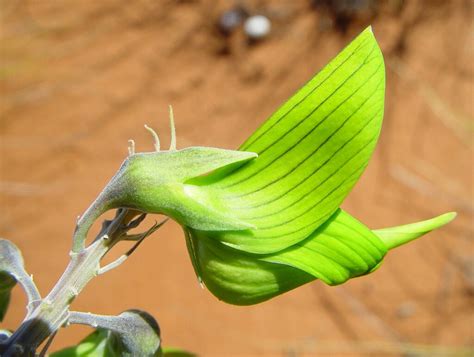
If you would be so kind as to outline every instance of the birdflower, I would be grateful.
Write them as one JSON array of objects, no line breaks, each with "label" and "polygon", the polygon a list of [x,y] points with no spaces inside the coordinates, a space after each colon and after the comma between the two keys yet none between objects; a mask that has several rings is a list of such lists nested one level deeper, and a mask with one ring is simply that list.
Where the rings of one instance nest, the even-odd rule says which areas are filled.
[{"label": "birdflower", "polygon": [[156,152],[131,153],[97,199],[79,220],[73,251],[79,251],[83,246],[87,231],[99,215],[112,208],[125,207],[147,213],[158,213],[168,215],[183,227],[190,257],[198,278],[216,297],[231,304],[246,305],[258,303],[317,279],[331,285],[341,284],[352,278],[371,273],[379,267],[387,252],[451,221],[456,213],[448,213],[423,222],[373,231],[339,207],[365,169],[376,145],[383,119],[385,87],[385,74],[383,57],[371,29],[367,28],[314,77],[285,103],[236,151],[205,147],[193,147],[177,150],[173,123],[171,150],[160,151],[159,140],[155,138]]}]

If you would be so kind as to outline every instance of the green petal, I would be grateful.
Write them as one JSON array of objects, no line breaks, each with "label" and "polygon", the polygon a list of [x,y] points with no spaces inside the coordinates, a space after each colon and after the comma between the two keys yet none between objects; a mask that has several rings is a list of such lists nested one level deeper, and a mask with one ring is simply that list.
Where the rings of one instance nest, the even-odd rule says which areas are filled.
[{"label": "green petal", "polygon": [[341,284],[351,278],[367,274],[373,271],[381,262],[387,251],[381,240],[364,225],[344,211],[338,210],[334,215],[306,239],[299,243],[282,251],[260,259],[265,261],[290,265],[310,274],[330,285],[336,285]]},{"label": "green petal", "polygon": [[214,197],[218,197],[237,218],[253,225],[258,229],[219,234],[219,239],[238,249],[256,253],[270,253],[286,248],[304,239],[334,213],[357,181],[368,163],[378,138],[383,116],[385,77],[383,58],[370,27],[363,32],[319,73],[268,119],[246,142],[240,149],[257,153],[259,157],[236,170],[230,175],[207,187]]},{"label": "green petal", "polygon": [[378,267],[387,250],[382,241],[365,226],[342,210],[338,210],[327,222],[301,242],[280,252],[266,255],[252,254],[234,249],[208,237],[205,232],[189,230],[188,234],[190,255],[197,274],[209,290],[220,299],[232,304],[247,305],[261,302],[318,278],[331,285],[341,284],[351,278],[370,273]]},{"label": "green petal", "polygon": [[300,270],[286,265],[269,263],[258,259],[258,255],[246,253],[229,247],[217,241],[210,239],[199,231],[189,230],[189,238],[193,248],[190,253],[198,277],[205,285],[219,300],[236,305],[248,305],[260,303],[284,292],[288,291],[315,279],[314,277]]},{"label": "green petal", "polygon": [[392,249],[416,239],[433,230],[441,227],[452,221],[456,216],[456,212],[449,212],[428,220],[410,224],[399,226],[375,230],[373,231],[384,243],[388,249]]}]

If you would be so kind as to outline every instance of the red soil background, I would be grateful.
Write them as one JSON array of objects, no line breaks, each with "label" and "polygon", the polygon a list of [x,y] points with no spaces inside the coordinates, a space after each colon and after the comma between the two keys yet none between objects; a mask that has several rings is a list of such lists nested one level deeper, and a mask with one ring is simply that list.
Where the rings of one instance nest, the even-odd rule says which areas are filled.
[{"label": "red soil background", "polygon": [[[67,264],[75,218],[87,207],[126,157],[128,139],[135,139],[139,151],[152,150],[151,139],[142,124],[152,125],[168,142],[167,104],[174,105],[179,147],[198,145],[235,148],[283,102],[370,22],[386,57],[387,97],[383,130],[376,153],[361,180],[343,206],[372,228],[411,222],[454,210],[460,214],[452,224],[388,255],[378,272],[333,288],[316,281],[263,304],[249,307],[227,306],[198,286],[179,226],[171,222],[143,244],[124,265],[92,281],[73,304],[75,310],[114,315],[130,308],[142,308],[155,316],[161,325],[164,345],[179,346],[204,356],[453,356],[473,354],[473,196],[473,1],[382,1],[377,13],[358,12],[345,31],[333,25],[329,13],[311,7],[309,1],[243,1],[251,12],[266,14],[272,21],[272,34],[263,42],[250,46],[239,31],[226,40],[213,27],[219,14],[233,4],[228,1],[136,1],[114,0],[92,1],[27,1],[1,0],[0,5],[1,34],[0,103],[0,235],[13,241],[22,249],[26,265],[44,295],[51,288]],[[14,290],[12,307],[1,327],[14,329],[24,316],[25,299],[19,287]],[[60,331],[54,342],[53,350],[75,343],[90,330],[74,326]]]}]

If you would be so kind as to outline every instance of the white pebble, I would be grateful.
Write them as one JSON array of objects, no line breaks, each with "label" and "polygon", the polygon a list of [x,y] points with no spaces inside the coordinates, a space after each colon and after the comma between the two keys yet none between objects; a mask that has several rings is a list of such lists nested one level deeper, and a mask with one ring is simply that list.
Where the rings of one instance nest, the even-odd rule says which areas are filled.
[{"label": "white pebble", "polygon": [[269,34],[271,28],[271,24],[270,20],[266,17],[262,15],[257,15],[249,17],[245,22],[244,25],[244,30],[247,36],[252,39],[261,39],[265,37]]}]

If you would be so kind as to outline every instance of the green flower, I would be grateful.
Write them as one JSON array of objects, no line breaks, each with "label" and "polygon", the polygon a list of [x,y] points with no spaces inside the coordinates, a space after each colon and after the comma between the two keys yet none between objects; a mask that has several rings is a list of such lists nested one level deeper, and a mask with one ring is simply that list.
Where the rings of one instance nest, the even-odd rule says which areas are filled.
[{"label": "green flower", "polygon": [[[367,274],[378,268],[388,250],[407,242],[447,223],[455,217],[452,213],[412,225],[373,231],[339,208],[366,167],[375,147],[381,127],[384,109],[385,77],[383,56],[369,27],[282,106],[236,151],[199,147],[131,155],[96,201],[80,220],[76,236],[83,237],[94,220],[105,211],[112,208],[126,207],[149,213],[167,214],[183,226],[190,255],[198,277],[217,298],[233,304],[244,305],[260,302],[316,279],[331,285],[341,284],[351,278]],[[76,251],[81,249],[83,240],[77,239]]]}]

